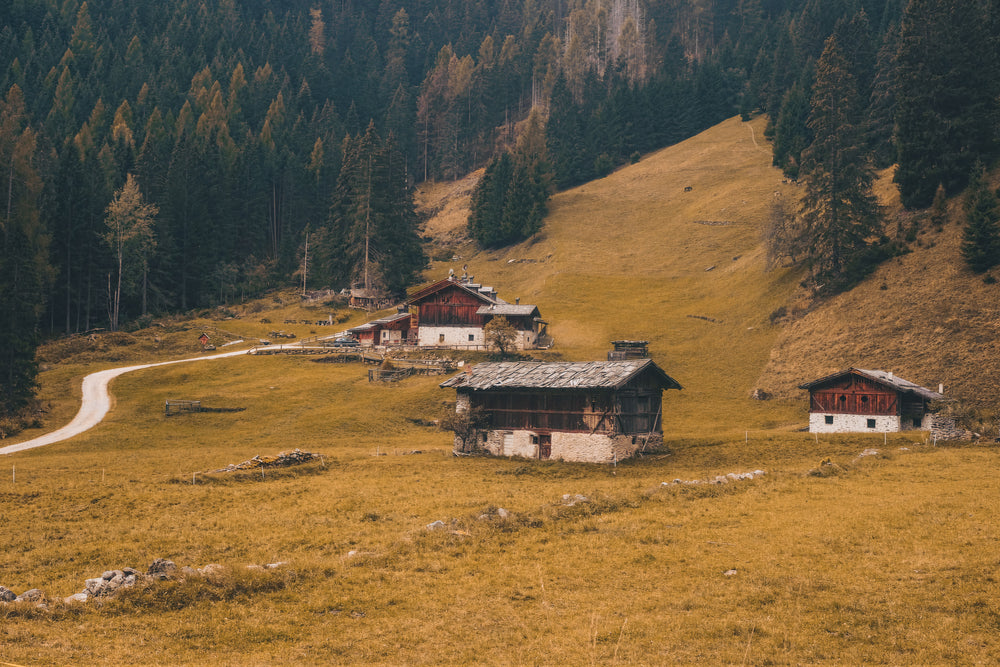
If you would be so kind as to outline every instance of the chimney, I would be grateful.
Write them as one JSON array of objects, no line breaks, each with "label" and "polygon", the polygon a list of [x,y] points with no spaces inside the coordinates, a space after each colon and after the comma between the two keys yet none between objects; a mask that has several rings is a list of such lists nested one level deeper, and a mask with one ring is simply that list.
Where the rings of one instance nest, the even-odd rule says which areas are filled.
[{"label": "chimney", "polygon": [[519,301],[520,301],[519,297],[516,297],[515,300],[515,305],[519,305]]},{"label": "chimney", "polygon": [[938,393],[943,395],[944,393],[944,387],[943,383],[939,383],[938,389]]}]

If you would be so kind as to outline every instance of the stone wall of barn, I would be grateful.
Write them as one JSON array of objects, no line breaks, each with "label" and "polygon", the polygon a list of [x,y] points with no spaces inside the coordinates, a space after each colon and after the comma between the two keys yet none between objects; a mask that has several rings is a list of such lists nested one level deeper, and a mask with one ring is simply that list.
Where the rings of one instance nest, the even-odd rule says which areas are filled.
[{"label": "stone wall of barn", "polygon": [[[661,434],[653,434],[647,439],[643,436],[611,436],[601,433],[592,434],[576,432],[551,432],[551,449],[549,460],[556,460],[599,463],[611,463],[634,456],[644,445],[647,450],[658,449],[663,443]],[[480,432],[475,448],[481,452],[499,456],[538,459],[537,432],[524,430],[492,430]],[[456,439],[455,450],[459,452],[462,445],[460,440]]]},{"label": "stone wall of barn", "polygon": [[[469,326],[437,326],[421,325],[418,329],[418,346],[425,347],[432,347],[439,346],[456,348],[486,349],[486,344],[483,327]],[[515,340],[515,347],[519,350],[532,349],[536,347],[538,334],[532,331],[518,331]]]},{"label": "stone wall of barn", "polygon": [[421,324],[418,329],[418,346],[425,347],[441,346],[458,348],[475,347],[481,348],[485,346],[482,326],[435,326]]},{"label": "stone wall of barn", "polygon": [[[887,415],[866,415],[850,414],[810,413],[809,433],[834,433],[869,432],[873,433],[896,432],[902,430],[899,416]],[[828,416],[832,416],[832,424],[826,423]],[[869,420],[873,420],[874,426],[870,427],[868,424]],[[912,422],[907,418],[910,423],[912,429]]]}]

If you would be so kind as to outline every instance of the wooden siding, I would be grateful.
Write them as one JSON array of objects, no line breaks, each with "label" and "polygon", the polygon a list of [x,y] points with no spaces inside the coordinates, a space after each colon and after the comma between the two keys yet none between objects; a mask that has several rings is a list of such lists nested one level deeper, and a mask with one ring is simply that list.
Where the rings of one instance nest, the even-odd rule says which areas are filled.
[{"label": "wooden siding", "polygon": [[839,378],[824,387],[814,388],[810,393],[810,411],[838,414],[900,415],[900,405],[898,392],[885,387],[870,379],[854,375],[850,375]]},{"label": "wooden siding", "polygon": [[551,431],[620,434],[642,434],[661,431],[662,391],[657,387],[653,390],[628,389],[620,392],[604,391],[497,391],[475,392],[470,395],[470,404],[480,408],[488,414],[491,429]]},{"label": "wooden siding", "polygon": [[441,326],[483,326],[486,320],[484,316],[477,314],[477,310],[486,302],[485,298],[479,298],[456,285],[447,287],[413,303],[418,309],[418,325]]}]

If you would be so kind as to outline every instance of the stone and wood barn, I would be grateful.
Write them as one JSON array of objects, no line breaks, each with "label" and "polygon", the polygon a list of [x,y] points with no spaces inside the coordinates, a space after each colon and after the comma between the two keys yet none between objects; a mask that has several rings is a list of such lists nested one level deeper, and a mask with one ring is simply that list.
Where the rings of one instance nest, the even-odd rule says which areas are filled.
[{"label": "stone and wood barn", "polygon": [[478,364],[442,383],[441,387],[455,388],[457,392],[456,414],[468,416],[473,427],[460,434],[456,428],[455,453],[477,453],[542,459],[610,463],[662,445],[662,391],[682,387],[649,359],[610,362],[503,362]]},{"label": "stone and wood barn", "polygon": [[449,277],[422,288],[411,294],[406,304],[415,311],[413,326],[416,330],[415,340],[419,347],[431,348],[486,349],[484,326],[494,318],[502,315],[513,325],[517,332],[515,347],[520,350],[537,348],[545,338],[545,324],[536,305],[510,304],[499,298],[493,288],[474,283],[470,277]]},{"label": "stone and wood barn", "polygon": [[850,368],[799,386],[810,393],[810,411],[809,431],[816,433],[853,432],[896,432],[906,430],[932,430],[935,426],[934,403],[945,400],[942,394],[900,378],[890,372]]}]

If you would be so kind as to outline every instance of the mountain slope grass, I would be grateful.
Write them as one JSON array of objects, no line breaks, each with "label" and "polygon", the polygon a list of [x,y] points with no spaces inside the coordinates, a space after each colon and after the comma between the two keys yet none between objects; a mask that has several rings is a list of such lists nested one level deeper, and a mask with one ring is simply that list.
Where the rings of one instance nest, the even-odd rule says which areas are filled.
[{"label": "mountain slope grass", "polygon": [[464,264],[478,281],[496,287],[505,299],[538,304],[556,342],[553,352],[568,360],[603,358],[613,339],[649,339],[653,358],[685,387],[681,392],[667,394],[665,428],[678,436],[803,424],[806,418],[800,399],[764,405],[749,399],[778,334],[768,315],[788,301],[798,284],[798,273],[787,269],[765,272],[759,234],[775,198],[795,199],[799,187],[782,182],[781,173],[770,166],[770,146],[762,137],[762,119],[745,124],[734,118],[679,145],[658,152],[603,179],[555,195],[543,232],[525,243],[496,252],[466,252],[458,261],[434,263],[430,277],[444,277],[450,267],[460,274]]},{"label": "mountain slope grass", "polygon": [[[795,297],[798,278],[792,271],[763,271],[757,231],[774,197],[796,195],[771,168],[759,125],[730,121],[682,145],[662,151],[602,180],[556,196],[544,237],[502,253],[463,254],[472,272],[508,297],[539,304],[558,342],[550,357],[600,359],[613,338],[649,338],[656,360],[686,388],[665,395],[668,452],[610,466],[451,456],[450,436],[426,424],[448,409],[452,394],[437,388],[440,377],[415,377],[394,384],[370,384],[361,365],[317,363],[302,357],[243,357],[138,371],[115,380],[116,404],[105,422],[74,440],[0,459],[0,584],[19,592],[41,587],[53,601],[48,611],[0,605],[0,662],[19,664],[596,664],[983,663],[1000,653],[996,524],[1000,519],[993,448],[975,446],[935,448],[920,435],[816,437],[796,431],[806,420],[801,397],[761,402],[748,398],[785,332],[768,315]],[[177,322],[156,334],[139,332],[133,344],[69,351],[50,348],[42,386],[55,411],[71,412],[72,378],[107,365],[187,355],[203,325],[225,329],[229,340],[290,328],[302,338],[315,327],[261,322],[318,319],[323,315],[287,298],[285,303],[230,320]],[[106,570],[146,566],[159,556],[197,567],[217,562],[229,568],[226,576],[133,590],[119,599],[73,606],[60,601]],[[301,468],[212,474],[227,464],[298,447],[324,457]],[[163,415],[167,398],[199,399],[208,407],[245,407],[244,412]],[[760,469],[757,479],[723,484],[672,484]],[[268,573],[246,572],[246,564],[286,563]],[[430,280],[462,265],[440,263],[427,274]]]}]

